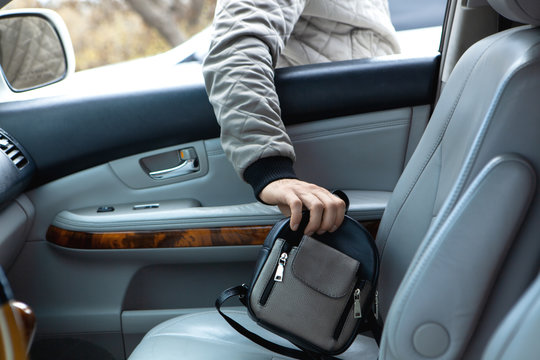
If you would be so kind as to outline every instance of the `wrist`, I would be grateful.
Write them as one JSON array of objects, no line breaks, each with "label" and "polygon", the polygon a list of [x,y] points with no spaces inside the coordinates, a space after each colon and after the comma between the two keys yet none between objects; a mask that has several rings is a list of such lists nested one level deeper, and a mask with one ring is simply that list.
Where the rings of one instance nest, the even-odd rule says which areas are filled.
[{"label": "wrist", "polygon": [[256,161],[246,168],[243,175],[244,179],[252,188],[257,199],[262,202],[259,196],[261,191],[269,184],[274,181],[287,178],[298,179],[293,168],[293,162],[290,158],[282,156],[275,156],[273,157],[263,158]]}]

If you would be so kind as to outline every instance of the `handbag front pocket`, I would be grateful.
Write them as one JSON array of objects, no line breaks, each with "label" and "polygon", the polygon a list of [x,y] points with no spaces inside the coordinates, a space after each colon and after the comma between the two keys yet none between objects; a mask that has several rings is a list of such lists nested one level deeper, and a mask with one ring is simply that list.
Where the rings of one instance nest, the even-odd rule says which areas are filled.
[{"label": "handbag front pocket", "polygon": [[282,240],[274,246],[257,282],[261,281],[254,289],[250,302],[251,308],[263,325],[269,325],[291,334],[300,334],[301,338],[328,351],[340,349],[350,337],[356,323],[353,312],[355,302],[353,293],[356,288],[356,277],[360,266],[359,262],[324,244],[308,236],[304,236],[298,247],[290,247]]}]

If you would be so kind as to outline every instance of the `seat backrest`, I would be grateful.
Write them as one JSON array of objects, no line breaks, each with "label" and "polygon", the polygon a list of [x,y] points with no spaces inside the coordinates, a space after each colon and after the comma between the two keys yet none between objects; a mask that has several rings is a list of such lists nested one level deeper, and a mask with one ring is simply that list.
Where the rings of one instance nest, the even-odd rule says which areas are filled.
[{"label": "seat backrest", "polygon": [[[379,312],[385,323],[380,358],[416,359],[469,357],[478,359],[495,327],[536,275],[540,262],[540,243],[536,240],[540,230],[540,201],[536,186],[536,176],[540,169],[540,30],[529,25],[490,36],[471,47],[458,62],[443,91],[424,135],[398,183],[383,217],[377,238],[381,259],[379,287]],[[490,0],[493,7],[503,15],[514,20],[540,25],[540,2],[533,0]]]}]

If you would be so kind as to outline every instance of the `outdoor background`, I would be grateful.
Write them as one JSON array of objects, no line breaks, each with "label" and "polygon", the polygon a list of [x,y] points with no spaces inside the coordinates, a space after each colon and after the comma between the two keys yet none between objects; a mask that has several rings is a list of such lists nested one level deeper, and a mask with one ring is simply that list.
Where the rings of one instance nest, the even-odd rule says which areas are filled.
[{"label": "outdoor background", "polygon": [[24,8],[46,8],[54,10],[60,14],[66,23],[74,46],[77,67],[77,71],[109,64],[152,55],[166,51],[188,39],[193,35],[211,24],[213,18],[216,0],[14,0],[5,9]]}]

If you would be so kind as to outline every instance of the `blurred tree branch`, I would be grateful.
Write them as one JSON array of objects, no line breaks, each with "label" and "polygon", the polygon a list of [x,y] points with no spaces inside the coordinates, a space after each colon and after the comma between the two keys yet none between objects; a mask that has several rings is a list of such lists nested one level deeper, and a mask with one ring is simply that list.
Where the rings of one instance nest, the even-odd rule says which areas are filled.
[{"label": "blurred tree branch", "polygon": [[81,70],[153,55],[161,53],[181,43],[200,31],[211,23],[216,5],[216,0],[17,0],[9,4],[6,8],[48,8],[57,11],[65,21],[69,29],[77,60],[77,70]]},{"label": "blurred tree branch", "polygon": [[[178,16],[177,12],[182,10],[177,1],[173,0],[125,0],[143,19],[148,25],[155,28],[165,39],[172,47],[180,44],[185,41],[186,37],[182,30],[177,26],[176,21]],[[189,2],[197,2],[197,0],[190,0]]]}]

